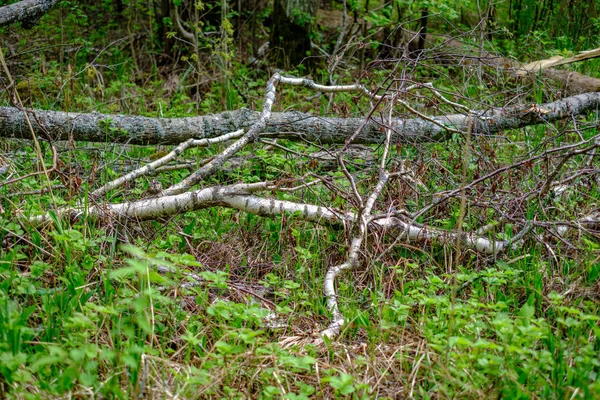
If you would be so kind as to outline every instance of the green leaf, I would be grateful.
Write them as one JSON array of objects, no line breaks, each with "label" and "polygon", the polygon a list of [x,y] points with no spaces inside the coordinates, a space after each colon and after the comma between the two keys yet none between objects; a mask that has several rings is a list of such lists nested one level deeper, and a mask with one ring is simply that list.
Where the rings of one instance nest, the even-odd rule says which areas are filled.
[{"label": "green leaf", "polygon": [[534,316],[535,312],[535,308],[533,304],[533,296],[530,296],[528,300],[521,308],[519,312],[519,316],[526,320],[530,319]]},{"label": "green leaf", "polygon": [[329,384],[337,391],[343,395],[348,395],[354,392],[355,388],[353,384],[354,380],[353,376],[345,373],[343,373],[338,377],[329,377]]}]

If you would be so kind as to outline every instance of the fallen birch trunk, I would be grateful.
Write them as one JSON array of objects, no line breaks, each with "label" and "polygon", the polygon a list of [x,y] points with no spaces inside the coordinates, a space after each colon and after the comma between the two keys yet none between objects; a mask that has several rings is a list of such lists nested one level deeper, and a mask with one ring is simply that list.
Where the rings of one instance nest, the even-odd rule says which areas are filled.
[{"label": "fallen birch trunk", "polygon": [[[466,43],[445,35],[427,35],[426,42],[431,49],[439,47],[457,49],[461,54],[432,54],[433,58],[444,64],[453,65],[469,66],[480,64],[510,73],[520,79],[538,76],[557,82],[563,92],[569,96],[584,93],[600,91],[600,79],[573,71],[556,69],[552,67],[583,61],[592,58],[600,57],[600,48],[581,52],[574,56],[566,59],[562,57],[556,56],[546,60],[535,61],[524,65],[518,61],[490,52],[472,44]],[[407,31],[407,37],[414,37],[414,32]]]},{"label": "fallen birch trunk", "polygon": [[561,56],[554,56],[548,59],[535,61],[526,65],[522,66],[518,72],[518,76],[524,76],[528,73],[531,72],[535,73],[544,70],[557,66],[564,65],[600,57],[600,47],[595,49],[581,52],[571,57],[566,58]]},{"label": "fallen birch trunk", "polygon": [[[173,118],[159,118],[91,113],[71,113],[54,111],[28,110],[35,134],[49,133],[53,140],[67,140],[70,132],[76,141],[127,143],[143,145],[152,144],[178,144],[190,139],[205,139],[221,136],[230,132],[251,127],[258,121],[260,113],[244,109],[234,111],[195,117]],[[391,143],[410,143],[446,140],[452,131],[465,131],[469,118],[473,118],[473,134],[491,134],[532,125],[549,123],[594,111],[600,107],[600,93],[585,93],[542,105],[531,104],[507,108],[496,108],[485,111],[429,117],[395,118],[391,120]],[[382,143],[386,136],[381,123],[371,119],[366,122],[364,118],[343,118],[321,117],[299,112],[272,113],[261,135],[294,140],[300,139],[320,143],[344,143],[365,124],[353,143],[367,144]],[[23,111],[10,107],[0,107],[0,137],[8,138],[31,139],[31,134]]]},{"label": "fallen birch trunk", "polygon": [[[357,222],[357,214],[350,212],[346,212],[328,207],[260,197],[251,193],[259,191],[265,191],[274,189],[267,183],[263,182],[255,184],[240,184],[228,186],[206,188],[171,196],[165,196],[115,204],[99,204],[86,208],[63,208],[54,211],[57,217],[75,221],[84,216],[92,220],[101,221],[128,220],[140,221],[145,220],[154,220],[188,212],[214,207],[225,207],[266,217],[271,217],[287,214],[301,220],[325,225],[342,227],[346,224],[353,224]],[[448,244],[454,245],[459,237],[464,248],[485,254],[495,254],[508,250],[515,241],[495,240],[472,233],[458,233],[409,222],[394,216],[373,219],[369,224],[369,229],[390,234],[407,242]],[[41,226],[53,222],[50,213],[24,219],[33,226]]]}]

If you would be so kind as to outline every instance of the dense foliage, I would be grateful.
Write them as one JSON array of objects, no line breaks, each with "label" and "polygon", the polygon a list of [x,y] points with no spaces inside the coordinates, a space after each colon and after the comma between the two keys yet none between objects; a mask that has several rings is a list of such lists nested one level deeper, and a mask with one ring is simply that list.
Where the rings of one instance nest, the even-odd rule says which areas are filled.
[{"label": "dense foliage", "polygon": [[[314,339],[330,317],[321,292],[324,270],[344,260],[351,235],[344,230],[317,226],[289,217],[265,218],[228,209],[212,208],[157,221],[71,221],[54,217],[54,228],[35,228],[22,218],[75,204],[100,185],[166,153],[166,146],[125,146],[112,143],[58,143],[58,168],[51,174],[29,174],[52,162],[51,142],[0,140],[0,398],[100,397],[105,398],[408,398],[600,398],[600,245],[598,228],[562,238],[542,226],[516,250],[491,257],[436,244],[388,243],[374,235],[364,251],[364,266],[338,281],[339,300],[348,321],[340,337],[316,346]],[[63,1],[30,30],[14,25],[1,28],[1,49],[9,74],[1,73],[1,105],[80,112],[124,113],[157,117],[180,117],[262,106],[265,83],[277,66],[293,76],[308,76],[320,83],[362,83],[375,89],[400,78],[432,83],[446,95],[473,108],[553,100],[562,94],[550,83],[540,80],[522,82],[496,69],[460,63],[464,48],[447,47],[446,37],[455,37],[481,51],[498,51],[508,58],[526,61],[598,47],[597,1],[512,0],[507,2],[375,0],[320,1],[320,8],[290,14],[286,21],[307,32],[297,46],[307,52],[298,58],[286,53],[285,40],[273,46],[273,24],[279,19],[270,0]],[[507,132],[505,139],[454,136],[447,142],[395,146],[394,168],[411,167],[415,176],[413,184],[394,183],[382,195],[381,213],[394,207],[417,210],[435,202],[434,195],[556,146],[566,145],[597,136],[598,114],[576,120]],[[520,200],[554,170],[557,161],[546,155],[509,171],[492,188],[495,197],[485,197],[475,189],[468,193],[490,202],[465,207],[457,197],[419,218],[421,223],[471,231],[523,214],[531,220],[569,220],[600,205],[597,155],[577,154],[565,163],[590,169],[571,193],[527,202]],[[335,168],[290,155],[324,150],[320,146],[282,141],[280,147],[261,141],[243,150],[241,168],[226,168],[206,180],[210,185],[285,179],[296,173],[330,173],[332,183],[345,176]],[[372,109],[369,99],[347,94],[317,96],[308,88],[281,88],[275,108],[325,115],[364,116]],[[339,208],[351,203],[347,181],[330,192],[314,189],[295,194],[278,194],[280,199],[324,202]],[[107,201],[126,201],[146,195],[153,182],[148,179],[108,193]],[[363,193],[376,180],[373,172],[362,174],[371,161],[365,158],[348,164]],[[454,110],[423,95],[410,99],[415,109],[437,114]],[[188,163],[220,153],[222,144],[187,153]],[[156,179],[165,183],[189,175],[188,167],[159,174]],[[598,76],[598,61],[575,66],[586,75]],[[26,176],[14,184],[4,185],[10,178]],[[371,151],[379,156],[383,149],[373,144]],[[510,226],[499,235],[511,236]]]}]

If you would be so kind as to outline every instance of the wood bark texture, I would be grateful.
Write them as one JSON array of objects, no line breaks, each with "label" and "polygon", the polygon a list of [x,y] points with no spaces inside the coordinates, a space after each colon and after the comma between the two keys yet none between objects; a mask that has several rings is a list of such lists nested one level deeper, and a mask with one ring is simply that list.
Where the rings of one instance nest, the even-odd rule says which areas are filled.
[{"label": "wood bark texture", "polygon": [[[257,183],[212,187],[176,195],[159,197],[118,204],[105,203],[91,206],[87,208],[62,208],[54,211],[56,215],[76,220],[84,215],[89,219],[146,220],[158,219],[212,207],[221,207],[234,209],[265,217],[288,214],[300,220],[326,225],[342,227],[356,222],[357,214],[322,206],[260,197],[249,193],[261,185],[266,189],[267,183]],[[433,242],[453,245],[460,238],[463,247],[487,254],[495,254],[505,251],[513,245],[513,241],[491,239],[472,233],[460,233],[412,223],[395,217],[379,218],[368,225],[370,229],[389,233],[392,238],[400,238],[408,242]],[[40,226],[53,222],[50,213],[27,218],[27,222],[35,226]]]},{"label": "wood bark texture", "polygon": [[0,27],[3,26],[12,24],[16,22],[21,22],[23,27],[27,29],[32,28],[42,16],[58,3],[58,0],[24,0],[7,6],[0,7]]},{"label": "wood bark texture", "polygon": [[[243,109],[234,111],[202,116],[178,118],[159,118],[91,113],[70,113],[53,111],[29,110],[34,131],[54,140],[68,140],[70,131],[76,141],[109,142],[144,145],[153,144],[178,144],[192,138],[201,139],[217,137],[241,129],[249,128],[258,122],[261,113]],[[476,111],[471,114],[456,114],[423,118],[396,118],[391,120],[392,143],[407,143],[447,140],[450,135],[449,129],[465,131],[470,118],[474,119],[473,134],[491,134],[532,125],[549,123],[600,109],[600,93],[585,93],[542,105],[530,104],[506,108],[496,108],[484,111]],[[344,118],[320,117],[298,112],[272,113],[268,123],[262,130],[261,135],[296,140],[305,140],[321,144],[344,143],[365,124],[364,118]],[[25,112],[13,107],[0,107],[0,137],[8,138],[31,139],[31,134],[26,121]],[[384,124],[371,118],[356,137],[354,143],[364,144],[381,143],[385,140]]]}]

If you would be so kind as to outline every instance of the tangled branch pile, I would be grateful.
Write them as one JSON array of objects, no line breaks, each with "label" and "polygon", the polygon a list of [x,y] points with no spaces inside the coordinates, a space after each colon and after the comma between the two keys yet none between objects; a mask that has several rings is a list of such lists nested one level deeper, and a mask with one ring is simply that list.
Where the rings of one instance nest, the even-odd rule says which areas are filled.
[{"label": "tangled branch pile", "polygon": [[[322,334],[333,338],[339,332],[345,321],[338,307],[334,280],[340,272],[362,266],[374,236],[384,245],[381,254],[398,245],[450,246],[458,256],[473,253],[495,257],[508,250],[522,248],[524,240],[536,240],[549,249],[552,241],[567,243],[575,249],[578,235],[596,235],[600,221],[598,209],[586,209],[569,220],[551,220],[538,213],[551,215],[557,199],[572,200],[598,185],[597,148],[600,144],[595,123],[581,123],[576,116],[595,110],[600,103],[600,93],[588,93],[541,105],[534,104],[476,111],[448,99],[430,84],[410,83],[400,80],[375,93],[360,85],[319,85],[308,79],[290,78],[275,73],[267,83],[261,112],[257,114],[246,110],[204,117],[167,119],[65,113],[7,108],[0,109],[0,131],[3,136],[24,138],[41,136],[49,140],[105,140],[107,130],[115,134],[111,139],[127,143],[180,143],[168,153],[99,187],[77,206],[60,208],[50,213],[27,218],[27,222],[40,227],[64,216],[73,221],[83,216],[109,224],[114,221],[160,219],[187,212],[212,207],[225,207],[268,217],[290,215],[294,218],[345,229],[351,237],[346,262],[328,267],[322,288],[334,320]],[[256,141],[294,156],[309,159],[304,175],[288,174],[276,180],[206,186],[207,179],[223,169],[235,158],[247,163],[239,154]],[[356,92],[370,99],[371,110],[367,118],[326,118],[297,113],[272,113],[277,87],[282,85],[303,86],[322,93]],[[499,145],[520,148],[529,144],[511,142],[494,134],[537,123],[556,133],[513,163],[499,162]],[[181,168],[193,170],[188,176],[164,189],[159,182],[141,198],[119,203],[110,202],[110,194],[136,180]],[[442,143],[448,140],[459,143],[462,149],[454,163],[456,171],[448,171],[436,158],[435,152],[418,151],[418,158],[410,160],[403,155],[403,144],[419,149],[420,143]],[[461,113],[430,117],[413,107],[407,98],[426,94],[444,107]],[[212,146],[221,143],[227,144],[219,153],[207,159],[176,164],[189,148]],[[278,138],[307,143],[321,151],[303,154],[279,142]],[[463,229],[468,214],[478,215],[479,228]],[[434,222],[445,212],[453,223],[444,229]],[[574,127],[557,130],[551,122],[571,119]],[[343,206],[336,206],[324,200],[327,192],[344,200]],[[328,174],[316,167],[324,163],[332,164],[338,174]],[[310,193],[317,194],[316,202],[299,201]],[[531,215],[532,204],[539,204],[539,211]],[[356,144],[379,144],[377,149]],[[445,181],[448,186],[442,190],[435,189]],[[327,147],[332,143],[341,143],[341,147]],[[401,108],[406,117],[396,117]],[[297,200],[288,200],[293,193]]]}]

